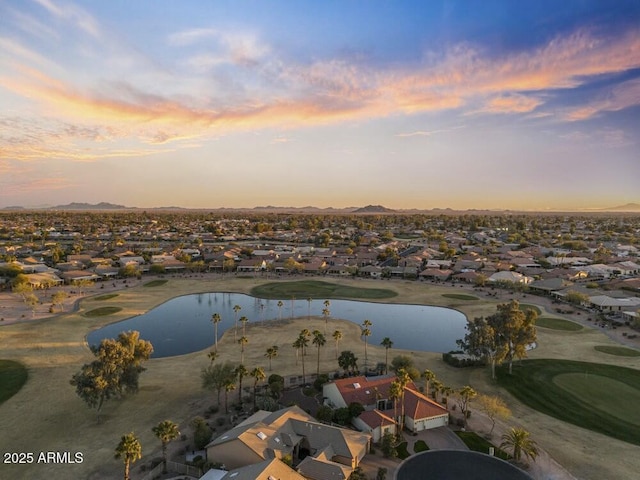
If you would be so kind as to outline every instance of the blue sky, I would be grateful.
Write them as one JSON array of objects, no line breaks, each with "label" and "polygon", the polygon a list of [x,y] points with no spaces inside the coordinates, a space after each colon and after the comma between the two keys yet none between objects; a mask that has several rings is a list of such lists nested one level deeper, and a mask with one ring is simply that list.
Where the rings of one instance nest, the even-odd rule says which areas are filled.
[{"label": "blue sky", "polygon": [[392,208],[502,208],[536,210],[590,209],[640,201],[640,3],[636,1],[429,1],[294,1],[142,1],[74,2],[58,0],[8,1],[0,4],[0,206],[31,206],[104,201],[132,206],[247,207],[262,205],[340,207],[379,203]]}]

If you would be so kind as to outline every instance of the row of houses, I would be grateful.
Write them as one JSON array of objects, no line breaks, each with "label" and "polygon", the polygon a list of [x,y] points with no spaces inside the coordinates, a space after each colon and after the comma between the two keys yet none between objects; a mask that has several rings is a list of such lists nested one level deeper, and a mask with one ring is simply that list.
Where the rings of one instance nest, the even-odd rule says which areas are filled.
[{"label": "row of houses", "polygon": [[372,442],[379,442],[386,433],[395,434],[401,412],[404,411],[404,426],[410,433],[449,425],[449,414],[446,408],[421,393],[413,382],[406,385],[402,399],[390,399],[390,387],[396,377],[389,375],[374,377],[359,376],[331,381],[323,386],[324,403],[334,409],[347,407],[354,402],[363,405],[364,411],[352,422],[357,431],[319,422],[296,405],[273,412],[259,411],[234,427],[215,438],[206,446],[207,460],[225,466],[220,469],[211,469],[200,480],[224,480],[261,479],[268,480],[277,478],[319,480],[333,479],[346,480],[359,465],[370,449]]}]

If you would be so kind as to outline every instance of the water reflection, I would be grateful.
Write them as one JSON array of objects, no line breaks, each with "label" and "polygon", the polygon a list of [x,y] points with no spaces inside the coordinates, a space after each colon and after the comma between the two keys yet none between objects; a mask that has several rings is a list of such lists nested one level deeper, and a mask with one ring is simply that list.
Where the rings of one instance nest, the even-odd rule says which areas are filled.
[{"label": "water reflection", "polygon": [[[217,312],[223,320],[217,325],[219,338],[227,328],[233,328],[236,318],[247,317],[250,323],[266,323],[271,320],[310,316],[322,316],[325,300],[289,299],[276,300],[258,298],[243,294],[218,292],[194,294],[174,298],[142,315],[106,326],[90,333],[86,339],[90,345],[98,344],[103,338],[115,338],[121,331],[136,330],[141,331],[141,337],[152,342],[154,349],[153,358],[180,355],[209,348],[214,343],[214,329],[210,318]],[[455,349],[455,341],[463,337],[466,318],[462,313],[448,308],[419,305],[386,304],[345,300],[330,300],[330,317],[349,320],[360,325],[365,318],[373,323],[368,343],[378,345],[384,337],[389,337],[394,343],[394,348],[439,352]],[[241,309],[237,312],[233,312],[236,305]],[[297,333],[292,333],[292,343],[294,338]]]}]

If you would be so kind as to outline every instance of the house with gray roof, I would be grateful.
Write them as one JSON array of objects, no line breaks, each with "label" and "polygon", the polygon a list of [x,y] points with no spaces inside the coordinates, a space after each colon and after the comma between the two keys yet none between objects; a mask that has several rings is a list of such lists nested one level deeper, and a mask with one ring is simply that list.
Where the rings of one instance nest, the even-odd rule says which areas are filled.
[{"label": "house with gray roof", "polygon": [[223,463],[227,468],[236,469],[271,459],[291,458],[294,468],[307,479],[322,480],[329,478],[346,479],[359,464],[369,450],[371,439],[370,435],[320,423],[297,406],[293,406],[274,412],[259,411],[235,427],[211,441],[206,447],[208,461]]}]

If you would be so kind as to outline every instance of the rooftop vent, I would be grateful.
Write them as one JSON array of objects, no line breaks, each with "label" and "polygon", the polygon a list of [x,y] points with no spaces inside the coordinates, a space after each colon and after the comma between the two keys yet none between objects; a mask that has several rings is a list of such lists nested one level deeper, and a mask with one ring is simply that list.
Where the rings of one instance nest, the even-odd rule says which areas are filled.
[{"label": "rooftop vent", "polygon": [[261,431],[260,431],[255,435],[258,437],[262,440],[265,440],[267,437],[267,435]]},{"label": "rooftop vent", "polygon": [[361,385],[360,384],[356,382],[356,383],[353,384],[354,388],[357,389],[361,388]]}]

